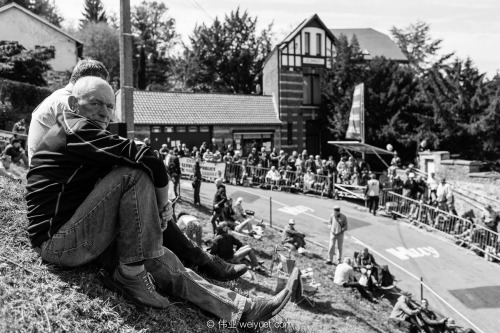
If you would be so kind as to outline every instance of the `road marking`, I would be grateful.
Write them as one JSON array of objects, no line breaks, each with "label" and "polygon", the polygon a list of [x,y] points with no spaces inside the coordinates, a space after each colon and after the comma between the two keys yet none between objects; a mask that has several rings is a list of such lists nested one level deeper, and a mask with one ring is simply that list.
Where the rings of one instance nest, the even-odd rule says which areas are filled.
[{"label": "road marking", "polygon": [[[445,300],[426,284],[420,281],[420,278],[415,275],[402,267],[382,254],[358,239],[348,234],[348,236],[356,242],[364,247],[368,248],[371,252],[376,254],[388,262],[419,282],[425,288],[434,295],[447,306],[472,326],[480,333],[485,333],[481,329]],[[289,206],[285,204],[278,202],[274,200],[269,197],[260,195],[253,192],[247,191],[240,189],[241,191],[245,192],[259,196],[263,198],[271,199],[271,201],[284,206]],[[308,215],[321,221],[327,222],[329,221],[308,213],[303,214]]]},{"label": "road marking", "polygon": [[398,247],[396,248],[392,248],[386,249],[386,253],[387,252],[395,256],[401,260],[407,260],[411,258],[418,258],[428,256],[432,256],[439,259],[439,252],[432,247],[410,248]]},{"label": "road marking", "polygon": [[293,207],[287,206],[277,209],[280,211],[289,214],[294,215],[294,216],[302,213],[306,213],[309,211],[314,212],[314,210],[310,208],[305,206],[304,206],[301,205]]}]

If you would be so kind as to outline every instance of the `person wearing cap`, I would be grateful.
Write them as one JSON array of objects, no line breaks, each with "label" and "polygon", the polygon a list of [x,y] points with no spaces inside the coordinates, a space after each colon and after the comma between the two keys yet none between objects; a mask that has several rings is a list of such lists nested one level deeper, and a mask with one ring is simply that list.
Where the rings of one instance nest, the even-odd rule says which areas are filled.
[{"label": "person wearing cap", "polygon": [[375,173],[371,173],[370,175],[370,179],[367,183],[365,193],[365,195],[367,199],[367,203],[369,210],[369,212],[374,214],[373,215],[375,216],[378,209],[378,205],[380,192],[381,190],[381,186],[380,182],[376,179]]},{"label": "person wearing cap", "polygon": [[403,196],[409,197],[410,198],[414,200],[417,200],[418,193],[420,188],[418,183],[417,183],[415,179],[415,175],[412,171],[408,174],[408,178],[403,184]]},{"label": "person wearing cap", "polygon": [[227,222],[223,222],[218,225],[216,230],[217,234],[213,240],[212,244],[208,250],[211,254],[219,257],[229,263],[234,263],[232,264],[240,263],[245,257],[249,258],[250,265],[253,270],[260,272],[265,272],[257,258],[253,249],[249,245],[245,245],[238,239],[229,233],[229,227]]},{"label": "person wearing cap", "polygon": [[424,322],[423,328],[426,333],[431,333],[444,332],[446,327],[446,322],[451,318],[444,318],[438,319],[437,315],[429,308],[429,301],[425,298],[421,300],[421,304],[420,313],[417,315],[423,324]]},{"label": "person wearing cap", "polygon": [[407,329],[410,332],[412,332],[419,329],[419,325],[416,316],[420,313],[420,309],[414,307],[411,302],[411,298],[412,294],[404,291],[398,299],[394,306],[390,316],[389,321],[393,323],[398,327]]},{"label": "person wearing cap", "polygon": [[348,224],[347,219],[345,215],[340,213],[340,206],[334,206],[334,213],[329,217],[330,231],[329,254],[329,258],[326,262],[327,264],[332,265],[335,254],[338,248],[337,264],[339,264],[342,257],[342,250],[343,246],[344,232],[348,230]]},{"label": "person wearing cap", "polygon": [[292,244],[297,251],[300,248],[305,248],[306,244],[304,239],[306,235],[300,232],[295,229],[295,221],[294,219],[290,219],[288,224],[285,228],[283,232],[282,241],[283,244]]}]

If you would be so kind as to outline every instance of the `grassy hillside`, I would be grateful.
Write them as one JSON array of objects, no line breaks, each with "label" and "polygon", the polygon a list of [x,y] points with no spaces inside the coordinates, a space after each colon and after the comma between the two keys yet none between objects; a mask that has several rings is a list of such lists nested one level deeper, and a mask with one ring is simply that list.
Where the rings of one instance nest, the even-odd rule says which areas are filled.
[{"label": "grassy hillside", "polygon": [[[120,296],[104,288],[95,265],[91,265],[71,270],[65,270],[45,264],[30,247],[25,228],[27,224],[24,196],[24,186],[0,177],[0,296],[0,332],[202,332],[234,332],[234,329],[209,329],[206,324],[210,320],[217,322],[217,318],[180,299],[170,298],[173,303],[169,310],[140,310]],[[284,328],[263,330],[277,332],[336,332],[343,333],[366,332],[400,332],[386,323],[392,305],[388,299],[380,298],[379,304],[373,304],[361,299],[357,292],[335,286],[331,279],[333,267],[324,265],[325,250],[310,245],[312,258],[298,257],[297,262],[300,268],[313,267],[316,281],[322,284],[319,293],[315,298],[315,308],[303,301],[298,305],[288,304],[273,322]],[[252,273],[230,283],[220,284],[251,296],[273,296],[277,277]],[[265,261],[265,267],[270,268],[273,247],[279,242],[280,234],[271,228],[266,228],[264,237],[260,240],[246,237],[241,239],[255,248],[259,257]],[[181,202],[176,212],[187,211],[208,222],[208,209],[195,207],[188,202]],[[205,225],[204,240],[211,237],[211,226]]]}]

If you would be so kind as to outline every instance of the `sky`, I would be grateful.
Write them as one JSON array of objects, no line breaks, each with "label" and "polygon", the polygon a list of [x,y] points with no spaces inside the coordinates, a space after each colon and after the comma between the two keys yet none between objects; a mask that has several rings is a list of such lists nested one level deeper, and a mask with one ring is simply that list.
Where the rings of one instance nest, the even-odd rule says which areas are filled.
[{"label": "sky", "polygon": [[[490,78],[500,71],[500,0],[326,0],[163,0],[169,9],[168,14],[176,20],[176,30],[185,41],[197,24],[210,25],[215,17],[222,18],[236,8],[247,10],[252,17],[257,16],[259,30],[272,23],[276,34],[276,41],[279,42],[305,19],[317,13],[328,28],[372,28],[388,35],[391,27],[404,28],[418,21],[429,23],[431,38],[443,39],[442,48],[443,53],[455,52],[456,56],[462,59],[470,57],[481,72],[485,72]],[[54,0],[59,12],[65,19],[62,26],[76,26],[82,17],[84,0]],[[119,13],[120,0],[101,0],[107,12]],[[143,0],[130,0],[132,8]]]}]

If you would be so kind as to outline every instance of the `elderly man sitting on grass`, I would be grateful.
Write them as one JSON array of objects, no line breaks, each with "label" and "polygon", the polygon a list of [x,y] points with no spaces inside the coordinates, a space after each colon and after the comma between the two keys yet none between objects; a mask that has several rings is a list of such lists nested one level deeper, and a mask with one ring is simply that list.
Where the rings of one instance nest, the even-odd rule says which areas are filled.
[{"label": "elderly man sitting on grass", "polygon": [[[271,299],[265,300],[250,299],[230,290],[211,284],[183,265],[175,253],[163,246],[165,239],[182,255],[182,249],[177,244],[190,243],[174,223],[171,229],[172,207],[167,198],[168,177],[162,161],[145,146],[139,149],[133,141],[106,132],[115,103],[113,90],[106,81],[95,77],[84,77],[75,82],[68,104],[72,111],[65,111],[58,116],[56,125],[50,129],[33,155],[29,172],[26,198],[28,209],[28,232],[33,247],[46,262],[63,267],[77,267],[94,260],[105,253],[106,257],[118,257],[118,264],[109,283],[137,306],[164,309],[169,307],[169,300],[158,293],[156,287],[162,292],[185,299],[220,318],[232,322],[256,322],[265,321],[277,314],[288,302],[291,291],[288,287]],[[171,231],[175,237],[170,239]]]}]

